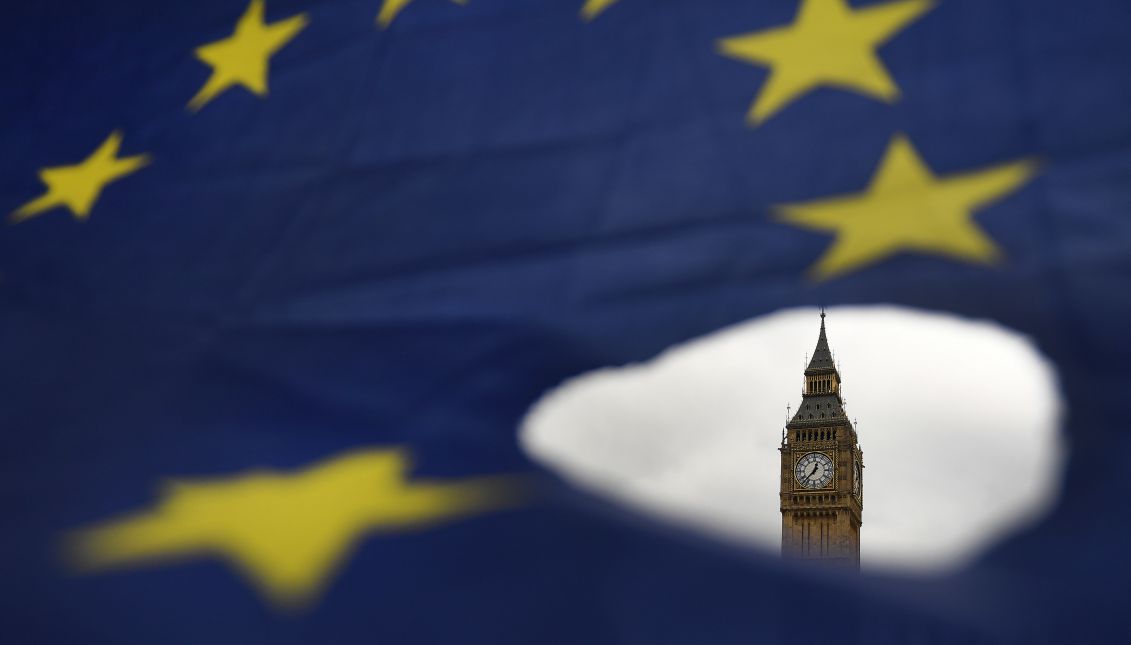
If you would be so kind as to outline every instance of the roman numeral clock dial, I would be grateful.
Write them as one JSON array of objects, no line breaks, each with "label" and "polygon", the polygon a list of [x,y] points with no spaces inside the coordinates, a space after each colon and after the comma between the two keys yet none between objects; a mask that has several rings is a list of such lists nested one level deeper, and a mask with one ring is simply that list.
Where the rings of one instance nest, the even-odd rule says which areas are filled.
[{"label": "roman numeral clock dial", "polygon": [[830,457],[820,452],[813,452],[805,455],[798,460],[795,470],[795,475],[799,484],[808,489],[817,489],[827,487],[832,480],[833,474],[833,463]]}]

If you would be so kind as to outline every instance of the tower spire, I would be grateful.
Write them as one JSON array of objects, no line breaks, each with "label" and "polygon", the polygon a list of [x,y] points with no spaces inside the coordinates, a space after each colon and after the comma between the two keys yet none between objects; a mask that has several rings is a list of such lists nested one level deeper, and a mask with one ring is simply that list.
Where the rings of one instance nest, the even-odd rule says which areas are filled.
[{"label": "tower spire", "polygon": [[831,371],[836,369],[832,358],[832,354],[829,346],[826,333],[825,320],[826,315],[823,306],[820,313],[821,320],[818,342],[811,359],[808,363],[805,373],[808,375],[821,371]]}]

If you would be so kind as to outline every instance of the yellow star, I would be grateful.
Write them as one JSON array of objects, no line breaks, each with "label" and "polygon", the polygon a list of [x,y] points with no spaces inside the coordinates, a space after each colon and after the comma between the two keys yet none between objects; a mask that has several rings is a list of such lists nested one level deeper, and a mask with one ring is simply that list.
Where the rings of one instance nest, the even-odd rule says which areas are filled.
[{"label": "yellow star", "polygon": [[581,14],[584,20],[589,21],[595,18],[609,7],[619,0],[586,0],[584,5],[581,10]]},{"label": "yellow star", "polygon": [[143,563],[212,555],[223,557],[243,572],[267,598],[282,608],[296,608],[314,601],[354,544],[364,533],[420,530],[437,524],[519,505],[525,497],[521,479],[516,476],[480,477],[449,481],[409,481],[406,477],[410,464],[404,449],[378,449],[350,452],[291,475],[265,471],[220,479],[169,484],[157,508],[73,532],[65,542],[70,563],[84,573]]},{"label": "yellow star", "polygon": [[978,171],[937,178],[918,155],[906,137],[898,135],[893,138],[868,188],[862,193],[774,207],[781,220],[804,228],[834,232],[837,238],[810,271],[815,279],[827,279],[879,261],[903,250],[938,255],[972,263],[991,264],[999,259],[1000,253],[993,241],[973,221],[973,212],[1020,188],[1036,173],[1037,163],[1031,159],[1002,164]]},{"label": "yellow star", "polygon": [[308,23],[307,14],[300,14],[269,24],[264,23],[264,0],[252,0],[247,9],[239,19],[231,37],[200,46],[195,51],[197,58],[212,67],[212,73],[204,85],[188,103],[189,109],[196,111],[227,89],[238,84],[260,96],[266,96],[268,89],[267,77],[270,57],[294,38]]},{"label": "yellow star", "polygon": [[771,70],[768,80],[748,112],[747,119],[751,125],[760,124],[792,101],[820,86],[839,87],[890,102],[899,97],[899,91],[876,54],[876,49],[934,6],[932,0],[898,0],[854,10],[843,0],[802,0],[796,19],[791,26],[760,31],[719,39],[718,46],[720,54],[751,64],[769,66]]},{"label": "yellow star", "polygon": [[[413,0],[383,0],[379,13],[377,17],[377,22],[382,29],[387,28],[394,20],[397,16]],[[453,3],[462,5],[466,4],[467,0],[452,0]]]},{"label": "yellow star", "polygon": [[40,178],[48,188],[46,193],[26,203],[10,214],[9,218],[13,223],[23,221],[58,206],[67,206],[75,219],[84,220],[88,217],[103,188],[109,183],[134,172],[149,163],[148,155],[117,157],[122,139],[121,131],[113,131],[93,153],[79,164],[44,168],[39,171]]}]

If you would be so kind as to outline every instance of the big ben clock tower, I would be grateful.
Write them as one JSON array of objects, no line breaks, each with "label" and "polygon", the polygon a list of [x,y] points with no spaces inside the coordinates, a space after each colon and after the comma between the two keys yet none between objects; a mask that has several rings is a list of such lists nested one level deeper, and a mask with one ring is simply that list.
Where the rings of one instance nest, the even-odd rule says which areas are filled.
[{"label": "big ben clock tower", "polygon": [[786,426],[781,446],[780,508],[782,515],[782,556],[788,558],[817,560],[858,570],[860,562],[860,528],[862,521],[862,454],[853,425],[845,414],[840,385],[840,376],[832,358],[825,332],[825,314],[822,310],[819,339],[812,358],[804,372],[803,399],[795,414]]}]

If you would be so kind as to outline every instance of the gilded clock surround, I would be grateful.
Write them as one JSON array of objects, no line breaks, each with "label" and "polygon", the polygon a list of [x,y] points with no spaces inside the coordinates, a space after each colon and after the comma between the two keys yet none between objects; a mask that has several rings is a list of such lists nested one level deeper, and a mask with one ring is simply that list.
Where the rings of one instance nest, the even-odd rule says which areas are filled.
[{"label": "gilded clock surround", "polygon": [[[795,454],[794,474],[796,483],[806,490],[821,490],[833,487],[836,472],[834,455],[823,451],[814,451],[805,453],[799,452]],[[823,465],[827,461],[828,466],[821,469],[822,474],[821,479],[824,479],[824,472],[826,469],[830,471],[829,481],[820,485],[810,486],[805,483],[810,479],[799,475],[802,462],[807,463],[819,462]]]},{"label": "gilded clock surround", "polygon": [[[859,446],[855,428],[845,413],[839,372],[833,362],[825,331],[825,315],[822,311],[820,335],[813,357],[805,371],[802,402],[785,428],[781,445],[780,509],[782,514],[782,555],[787,558],[813,560],[854,569],[860,566],[860,532],[863,502],[863,454]],[[799,481],[796,470],[800,461],[812,453],[824,454],[832,463],[832,473],[827,485],[808,489]]]}]

